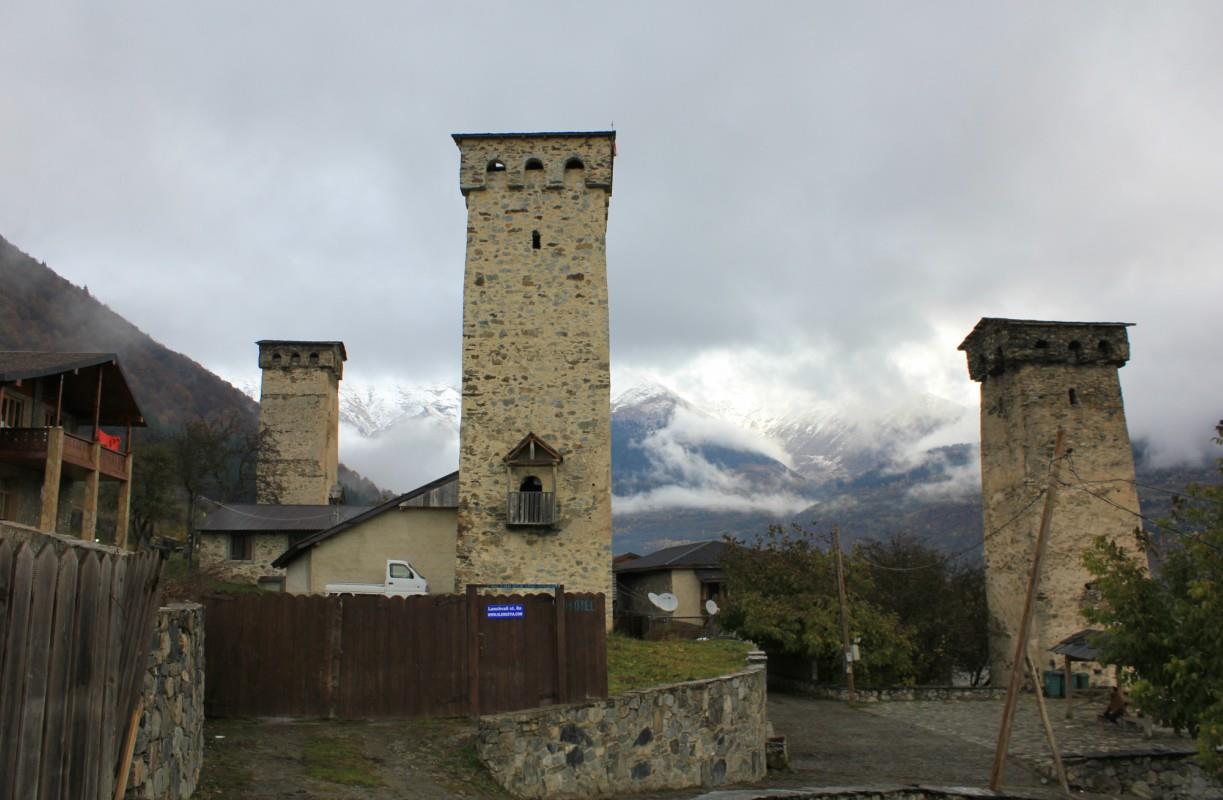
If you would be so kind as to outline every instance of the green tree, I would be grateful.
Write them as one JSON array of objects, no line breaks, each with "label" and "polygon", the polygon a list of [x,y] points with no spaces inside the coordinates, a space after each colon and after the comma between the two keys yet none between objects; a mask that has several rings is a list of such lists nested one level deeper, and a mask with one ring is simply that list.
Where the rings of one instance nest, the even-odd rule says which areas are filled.
[{"label": "green tree", "polygon": [[[1084,559],[1095,578],[1100,600],[1087,610],[1088,619],[1106,628],[1093,642],[1101,662],[1117,664],[1137,706],[1157,719],[1196,737],[1202,763],[1223,776],[1223,761],[1217,749],[1223,745],[1223,615],[1223,484],[1187,486],[1186,497],[1175,500],[1171,519],[1157,523],[1151,535],[1135,532],[1156,567],[1153,572],[1114,543],[1100,537]],[[1223,422],[1219,423],[1215,442],[1223,445]],[[1223,458],[1217,464],[1223,474]]]},{"label": "green tree", "polygon": [[[727,582],[727,599],[721,620],[725,628],[753,640],[769,651],[815,659],[820,675],[842,675],[842,643],[834,557],[816,544],[816,534],[795,524],[788,529],[772,525],[765,535],[750,544],[730,537],[723,561]],[[852,636],[861,640],[861,660],[855,664],[855,676],[864,684],[883,685],[912,680],[913,642],[895,615],[873,602],[877,588],[866,565],[857,557],[849,553],[844,557]]]},{"label": "green tree", "polygon": [[929,685],[949,684],[955,672],[966,672],[975,686],[983,679],[988,662],[988,636],[984,592],[984,573],[980,566],[957,566],[942,553],[910,535],[897,534],[882,542],[870,542],[857,546],[855,553],[870,572],[875,586],[874,601],[882,608],[895,614],[914,642],[913,666],[916,682]]},{"label": "green tree", "polygon": [[131,500],[131,529],[135,547],[139,548],[146,547],[162,526],[182,522],[183,506],[178,490],[180,482],[176,471],[177,465],[170,443],[166,441],[154,441],[141,448],[133,459],[132,495]]}]

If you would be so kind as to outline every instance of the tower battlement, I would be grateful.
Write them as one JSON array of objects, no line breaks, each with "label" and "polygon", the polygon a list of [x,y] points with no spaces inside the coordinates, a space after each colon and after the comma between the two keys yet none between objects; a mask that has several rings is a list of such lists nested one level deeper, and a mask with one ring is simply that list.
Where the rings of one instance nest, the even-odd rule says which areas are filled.
[{"label": "tower battlement", "polygon": [[512,133],[457,133],[452,137],[461,151],[460,172],[460,188],[463,194],[490,188],[522,189],[529,185],[553,189],[564,189],[567,177],[575,180],[579,174],[585,187],[605,189],[609,196],[612,189],[615,131],[596,132]]},{"label": "tower battlement", "polygon": [[1129,343],[1126,329],[1133,323],[1105,322],[1068,322],[982,318],[957,349],[967,353],[970,377],[978,382],[1023,364],[1070,365],[1100,364],[1121,367],[1129,360]]}]

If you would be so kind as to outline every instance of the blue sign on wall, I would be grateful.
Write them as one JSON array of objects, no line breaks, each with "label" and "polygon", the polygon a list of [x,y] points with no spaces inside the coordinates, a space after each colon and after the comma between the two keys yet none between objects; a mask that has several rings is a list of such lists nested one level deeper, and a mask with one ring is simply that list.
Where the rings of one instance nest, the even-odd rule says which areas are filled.
[{"label": "blue sign on wall", "polygon": [[490,619],[498,619],[523,618],[524,614],[524,608],[522,604],[490,604],[486,609],[486,616]]}]

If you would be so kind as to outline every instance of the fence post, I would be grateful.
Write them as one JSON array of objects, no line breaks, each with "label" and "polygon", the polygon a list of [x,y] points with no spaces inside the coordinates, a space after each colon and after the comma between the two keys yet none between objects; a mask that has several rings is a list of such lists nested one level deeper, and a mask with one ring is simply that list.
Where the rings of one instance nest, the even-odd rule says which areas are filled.
[{"label": "fence post", "polygon": [[567,643],[565,619],[565,597],[563,584],[557,584],[555,591],[555,632],[556,654],[557,694],[558,703],[565,703],[569,701],[569,696],[567,676]]},{"label": "fence post", "polygon": [[467,634],[466,638],[467,650],[468,698],[469,715],[473,720],[479,717],[479,605],[477,589],[477,585],[468,584],[466,588],[467,620]]}]

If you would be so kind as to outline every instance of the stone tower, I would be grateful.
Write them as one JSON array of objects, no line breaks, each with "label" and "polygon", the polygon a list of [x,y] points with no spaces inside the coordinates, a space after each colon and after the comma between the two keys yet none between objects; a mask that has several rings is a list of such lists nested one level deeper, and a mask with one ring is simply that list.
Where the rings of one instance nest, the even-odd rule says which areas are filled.
[{"label": "stone tower", "polygon": [[331,490],[337,483],[339,407],[338,389],[346,356],[344,343],[336,341],[295,341],[264,340],[257,342],[262,376],[259,424],[261,439],[256,471],[257,501],[262,504],[328,504]]},{"label": "stone tower", "polygon": [[603,593],[611,609],[610,405],[609,338],[605,235],[612,184],[615,132],[519,134],[457,134],[453,137],[461,152],[460,185],[468,211],[463,328],[463,365],[456,590],[469,583],[563,583],[567,590]]},{"label": "stone tower", "polygon": [[[966,352],[971,379],[981,383],[981,455],[987,599],[990,612],[991,674],[995,685],[1008,681],[1043,502],[1058,427],[1065,429],[1067,456],[1059,466],[1061,484],[1053,510],[1028,651],[1038,665],[1048,665],[1052,645],[1087,626],[1081,611],[1090,577],[1081,559],[1097,536],[1107,536],[1146,561],[1132,533],[1139,524],[1134,465],[1118,374],[1130,355],[1125,323],[1054,322],[983,318],[958,348]],[[1091,496],[1085,488],[1110,501]]]}]

